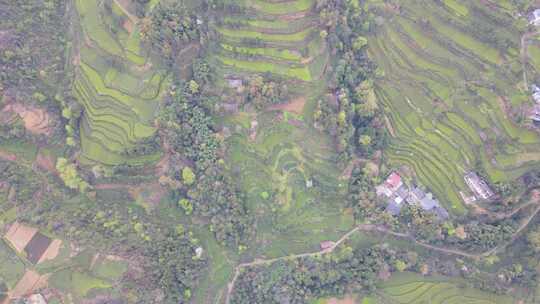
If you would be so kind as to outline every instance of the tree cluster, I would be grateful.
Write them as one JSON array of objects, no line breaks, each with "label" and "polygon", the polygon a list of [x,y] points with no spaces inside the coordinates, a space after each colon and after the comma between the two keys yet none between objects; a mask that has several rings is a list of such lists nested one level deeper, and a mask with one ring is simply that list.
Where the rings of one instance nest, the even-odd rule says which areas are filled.
[{"label": "tree cluster", "polygon": [[273,104],[281,103],[285,101],[287,97],[288,93],[288,89],[286,84],[282,82],[271,80],[260,75],[256,75],[248,78],[247,89],[246,102],[249,104],[253,104],[258,110],[266,106]]},{"label": "tree cluster", "polygon": [[[160,133],[164,141],[171,151],[185,157],[189,163],[194,164],[194,176],[184,170],[180,172],[177,168],[172,168],[168,173],[169,179],[182,182],[187,187],[183,187],[177,191],[180,199],[188,199],[193,206],[193,211],[197,214],[210,218],[211,229],[221,243],[233,248],[243,249],[250,232],[251,221],[243,200],[239,195],[232,182],[224,173],[223,161],[220,157],[222,144],[213,128],[213,124],[208,108],[203,106],[208,104],[209,95],[203,94],[198,83],[193,80],[184,84],[180,84],[172,91],[172,95],[165,100],[159,118]],[[200,70],[206,70],[199,63],[198,68],[199,72],[194,73],[198,78],[202,86],[206,85],[201,74]],[[192,209],[183,200],[184,204],[180,205],[184,210]]]},{"label": "tree cluster", "polygon": [[300,258],[292,261],[280,261],[267,266],[262,266],[250,268],[241,273],[236,283],[231,303],[307,303],[310,299],[323,297],[340,296],[348,292],[374,291],[380,276],[388,275],[388,272],[401,271],[417,267],[418,260],[404,251],[398,251],[382,247],[358,248],[344,247],[333,253],[321,256]]},{"label": "tree cluster", "polygon": [[355,155],[369,156],[375,151],[380,149],[384,146],[386,137],[382,110],[377,107],[373,83],[376,69],[375,65],[368,57],[366,53],[367,39],[363,36],[368,33],[371,26],[368,12],[364,10],[363,6],[353,1],[318,0],[317,8],[325,26],[324,35],[338,57],[337,65],[333,71],[332,96],[326,99],[320,100],[315,113],[315,123],[329,131],[335,136],[342,158],[346,160]]},{"label": "tree cluster", "polygon": [[198,42],[201,36],[200,25],[198,21],[197,16],[193,14],[187,9],[182,1],[163,1],[158,4],[149,17],[143,19],[141,33],[142,40],[147,42],[162,58],[170,60],[175,58],[186,45],[192,42]]}]

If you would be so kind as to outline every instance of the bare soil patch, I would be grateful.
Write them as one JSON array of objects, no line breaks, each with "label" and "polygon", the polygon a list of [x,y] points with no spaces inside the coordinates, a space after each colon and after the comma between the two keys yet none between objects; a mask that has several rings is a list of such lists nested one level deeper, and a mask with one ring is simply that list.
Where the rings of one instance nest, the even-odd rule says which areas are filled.
[{"label": "bare soil patch", "polygon": [[60,251],[63,241],[61,240],[56,239],[51,242],[51,243],[47,249],[42,255],[38,262],[37,261],[38,264],[43,262],[46,261],[55,259],[58,255]]},{"label": "bare soil patch", "polygon": [[19,103],[9,104],[1,111],[6,112],[13,112],[17,114],[23,120],[25,128],[31,133],[41,135],[41,134],[49,136],[52,134],[52,130],[50,127],[50,118],[48,114],[44,109],[28,107],[24,105]]},{"label": "bare soil patch", "polygon": [[134,25],[132,21],[130,19],[126,19],[123,24],[123,28],[130,34],[132,33],[134,29]]},{"label": "bare soil patch", "polygon": [[42,169],[57,175],[57,171],[55,165],[55,159],[50,155],[46,155],[40,151],[37,156],[36,161],[37,166]]},{"label": "bare soil patch", "polygon": [[34,291],[43,288],[47,286],[48,275],[40,276],[36,271],[28,270],[17,284],[13,290],[9,294],[9,298],[20,298],[26,296],[30,294]]},{"label": "bare soil patch", "polygon": [[12,224],[4,238],[11,243],[15,247],[18,252],[23,252],[24,249],[38,231],[36,228],[26,226],[17,222]]},{"label": "bare soil patch", "polygon": [[3,151],[0,150],[0,159],[3,159],[8,161],[15,162],[17,160],[17,156],[14,154],[9,152]]},{"label": "bare soil patch", "polygon": [[342,299],[336,298],[330,298],[327,302],[327,304],[355,304],[357,303],[355,299],[351,296],[348,296]]},{"label": "bare soil patch", "polygon": [[130,195],[135,199],[141,197],[145,202],[149,203],[154,207],[158,205],[162,198],[167,192],[166,188],[162,186],[158,183],[153,183],[151,184],[145,184],[135,187],[131,187],[129,190]]},{"label": "bare soil patch", "polygon": [[290,112],[293,113],[300,115],[303,114],[303,110],[306,102],[306,98],[304,97],[300,97],[295,99],[294,98],[291,102],[284,104],[274,105],[268,108],[272,111],[279,110]]}]

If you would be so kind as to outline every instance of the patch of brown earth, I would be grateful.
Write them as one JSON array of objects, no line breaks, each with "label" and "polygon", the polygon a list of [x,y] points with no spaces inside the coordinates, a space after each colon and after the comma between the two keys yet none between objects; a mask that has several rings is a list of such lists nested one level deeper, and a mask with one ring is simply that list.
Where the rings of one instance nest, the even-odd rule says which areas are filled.
[{"label": "patch of brown earth", "polygon": [[19,103],[10,104],[3,108],[3,112],[15,112],[23,120],[25,128],[29,131],[34,134],[41,134],[49,136],[51,135],[52,131],[49,126],[50,126],[50,118],[48,114],[44,109],[27,107]]},{"label": "patch of brown earth", "polygon": [[118,262],[121,261],[125,261],[126,259],[122,257],[114,255],[107,255],[105,258],[110,261],[114,261]]},{"label": "patch of brown earth", "polygon": [[8,297],[12,299],[19,298],[30,295],[30,294],[39,289],[43,288],[47,286],[47,282],[49,275],[45,275],[41,276],[36,271],[28,270],[17,284],[13,290],[8,293]]},{"label": "patch of brown earth", "polygon": [[22,252],[26,246],[38,231],[36,228],[26,226],[17,222],[11,225],[6,235],[5,234],[5,239],[15,247],[18,252]]},{"label": "patch of brown earth", "polygon": [[36,163],[38,167],[54,174],[57,174],[57,171],[55,165],[56,162],[53,156],[50,155],[46,155],[40,151],[37,156],[36,159]]},{"label": "patch of brown earth", "polygon": [[348,296],[342,299],[334,298],[330,298],[327,302],[327,304],[355,304],[357,303],[354,297],[350,296]]},{"label": "patch of brown earth", "polygon": [[14,154],[9,152],[3,151],[0,150],[0,159],[3,159],[8,161],[15,162],[17,160],[17,156]]},{"label": "patch of brown earth", "polygon": [[278,110],[285,111],[293,113],[300,115],[303,114],[303,110],[306,102],[306,98],[304,97],[299,97],[286,104],[272,105],[274,106],[269,107],[269,110],[273,111]]},{"label": "patch of brown earth", "polygon": [[38,261],[37,264],[41,263],[48,260],[51,260],[55,259],[58,255],[60,251],[62,244],[62,240],[54,239],[51,243],[47,249]]},{"label": "patch of brown earth", "polygon": [[132,21],[130,19],[126,19],[123,24],[123,28],[130,34],[132,33],[134,29],[134,25]]},{"label": "patch of brown earth", "polygon": [[154,183],[150,184],[144,184],[136,187],[132,187],[128,190],[133,199],[137,200],[136,199],[142,196],[143,200],[148,203],[149,203],[153,206],[157,206],[167,191],[166,188],[162,186],[158,183]]},{"label": "patch of brown earth", "polygon": [[304,64],[308,64],[311,63],[314,59],[314,57],[310,56],[312,57],[304,58],[300,61],[300,63],[306,65]]}]

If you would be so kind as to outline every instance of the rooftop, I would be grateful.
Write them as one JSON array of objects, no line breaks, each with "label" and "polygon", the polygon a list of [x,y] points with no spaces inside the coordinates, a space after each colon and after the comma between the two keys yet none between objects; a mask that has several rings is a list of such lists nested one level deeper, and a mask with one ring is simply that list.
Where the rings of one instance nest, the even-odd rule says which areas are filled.
[{"label": "rooftop", "polygon": [[491,198],[494,194],[490,187],[488,185],[484,180],[480,178],[476,172],[471,171],[464,176],[465,181],[471,190],[478,196],[483,199],[487,199]]},{"label": "rooftop", "polygon": [[390,174],[390,175],[386,180],[386,184],[392,188],[396,189],[397,188],[402,184],[401,177],[398,173],[394,172]]}]

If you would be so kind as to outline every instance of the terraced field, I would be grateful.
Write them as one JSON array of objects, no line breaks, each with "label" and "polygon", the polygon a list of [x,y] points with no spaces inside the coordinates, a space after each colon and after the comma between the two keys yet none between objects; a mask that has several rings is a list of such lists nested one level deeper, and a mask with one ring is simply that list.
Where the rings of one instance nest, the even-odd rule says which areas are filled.
[{"label": "terraced field", "polygon": [[81,33],[77,59],[77,75],[74,86],[74,94],[84,109],[80,131],[82,151],[81,160],[86,163],[99,163],[107,165],[115,165],[123,163],[142,164],[157,160],[160,155],[156,153],[144,155],[127,155],[126,151],[153,137],[156,131],[153,122],[158,101],[169,79],[165,73],[153,68],[146,51],[141,45],[138,23],[128,11],[112,1],[110,11],[96,0],[77,0],[76,5],[80,18]]},{"label": "terraced field", "polygon": [[343,211],[343,195],[346,189],[346,182],[339,180],[340,171],[335,166],[336,156],[329,139],[308,128],[301,121],[301,125],[287,113],[283,116],[276,113],[259,114],[257,118],[259,124],[256,140],[250,140],[246,133],[233,135],[229,140],[230,147],[230,159],[233,173],[237,175],[240,184],[246,193],[249,205],[259,217],[258,228],[259,245],[255,249],[259,255],[280,256],[308,249],[316,249],[321,241],[338,237],[353,226],[352,215]]},{"label": "terraced field", "polygon": [[[520,39],[519,22],[511,17],[512,7],[507,1],[491,6],[478,2],[452,0],[439,2],[429,1],[414,1],[401,7],[399,11],[389,9],[378,1],[372,1],[371,6],[385,21],[369,39],[369,54],[384,71],[384,77],[378,80],[376,91],[378,101],[384,108],[394,135],[386,156],[390,166],[407,165],[414,170],[420,182],[427,186],[456,214],[463,214],[466,210],[458,193],[467,189],[462,179],[465,172],[474,169],[484,171],[492,182],[505,182],[516,178],[527,170],[540,165],[540,140],[537,133],[527,129],[526,106],[531,104],[524,87],[519,53]],[[500,27],[501,23],[506,25],[493,36],[481,29]]]},{"label": "terraced field", "polygon": [[262,0],[247,0],[238,2],[245,8],[244,14],[231,14],[225,17],[218,25],[217,30],[221,37],[218,54],[215,59],[225,68],[225,72],[244,73],[269,73],[286,78],[308,82],[321,79],[328,60],[328,55],[324,41],[320,36],[320,32],[317,27],[317,19],[312,10],[315,1],[311,0],[266,1]]},{"label": "terraced field", "polygon": [[[331,138],[313,128],[311,118],[319,96],[326,93],[326,67],[329,57],[325,41],[320,37],[319,17],[313,9],[315,0],[291,0],[285,1],[255,0],[235,1],[246,10],[236,14],[228,13],[215,27],[221,39],[214,46],[218,49],[209,58],[219,67],[218,72],[222,79],[229,77],[247,78],[252,75],[269,74],[273,77],[286,80],[291,100],[282,100],[283,107],[274,105],[257,111],[249,107],[223,117],[222,124],[232,133],[226,140],[227,149],[226,162],[236,182],[245,194],[249,209],[255,217],[256,233],[253,242],[243,256],[254,258],[268,258],[319,250],[320,241],[337,239],[354,225],[352,213],[343,208],[347,182],[340,180],[341,171],[337,167],[337,154]],[[217,264],[212,266],[214,273],[205,280],[195,298],[197,303],[218,303],[223,293],[215,294],[214,290],[223,290],[232,273],[233,265],[221,254],[214,254]]]},{"label": "terraced field", "polygon": [[325,41],[320,37],[319,17],[314,9],[315,0],[264,1],[260,0],[237,1],[245,9],[244,13],[226,15],[216,24],[221,39],[218,44],[218,54],[214,58],[221,67],[220,76],[244,77],[255,74],[269,74],[288,80],[287,86],[292,94],[291,100],[283,100],[283,104],[302,99],[301,106],[292,113],[286,110],[268,109],[256,112],[249,110],[224,117],[226,127],[236,131],[227,141],[229,163],[247,197],[248,203],[257,217],[257,245],[250,249],[253,256],[280,256],[318,248],[320,241],[336,238],[353,225],[352,215],[343,210],[344,195],[346,182],[339,180],[340,172],[336,165],[337,157],[331,138],[313,129],[310,118],[318,96],[324,94],[325,68],[329,59]]},{"label": "terraced field", "polygon": [[487,293],[472,289],[462,287],[458,281],[450,281],[446,278],[442,277],[423,277],[413,273],[400,273],[395,275],[387,282],[381,284],[379,293],[382,303],[408,304],[417,303],[446,304],[494,304],[513,303],[514,301],[507,297]]}]

